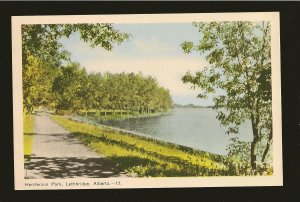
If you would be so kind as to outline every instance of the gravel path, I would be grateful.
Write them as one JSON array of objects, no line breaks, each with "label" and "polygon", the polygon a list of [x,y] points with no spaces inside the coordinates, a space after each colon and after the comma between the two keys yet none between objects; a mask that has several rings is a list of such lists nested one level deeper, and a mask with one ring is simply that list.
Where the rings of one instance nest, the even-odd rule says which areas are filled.
[{"label": "gravel path", "polygon": [[110,163],[103,157],[85,146],[62,127],[53,121],[47,113],[40,113],[35,115],[35,123],[32,150],[32,154],[29,160],[25,162],[25,178],[68,178],[92,177],[96,178],[115,177],[129,177],[123,172],[122,172]]}]

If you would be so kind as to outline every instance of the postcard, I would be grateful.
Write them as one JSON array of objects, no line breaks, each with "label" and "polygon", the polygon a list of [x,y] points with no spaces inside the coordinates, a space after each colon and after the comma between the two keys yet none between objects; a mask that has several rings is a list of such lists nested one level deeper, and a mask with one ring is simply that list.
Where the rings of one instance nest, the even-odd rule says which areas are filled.
[{"label": "postcard", "polygon": [[12,16],[13,98],[15,185],[15,190],[90,189],[201,187],[283,186],[282,149],[279,12],[243,13],[142,14],[104,15],[26,16]]}]

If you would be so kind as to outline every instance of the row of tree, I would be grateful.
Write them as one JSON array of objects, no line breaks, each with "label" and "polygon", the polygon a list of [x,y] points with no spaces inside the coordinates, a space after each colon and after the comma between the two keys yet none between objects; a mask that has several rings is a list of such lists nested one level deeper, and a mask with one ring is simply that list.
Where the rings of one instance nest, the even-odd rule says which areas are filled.
[{"label": "row of tree", "polygon": [[72,109],[73,111],[94,109],[109,110],[126,110],[127,112],[132,111],[139,111],[139,113],[151,113],[161,111],[165,111],[172,107],[172,99],[168,90],[159,86],[157,81],[153,78],[149,76],[145,78],[140,72],[139,74],[129,73],[119,73],[115,74],[109,73],[94,73],[88,74],[84,69],[79,67],[79,64],[73,63],[62,68],[60,73],[54,80],[54,84],[52,89],[55,95],[56,100],[55,107],[59,110]]},{"label": "row of tree", "polygon": [[106,24],[77,24],[73,25],[24,25],[22,29],[23,53],[23,99],[24,107],[27,112],[32,112],[34,108],[41,106],[46,106],[53,109],[60,110],[70,110],[74,112],[81,110],[97,109],[108,110],[115,110],[138,111],[139,113],[164,111],[172,107],[172,99],[168,90],[159,86],[155,78],[142,76],[142,74],[126,73],[115,74],[107,73],[89,73],[77,63],[70,60],[69,55],[62,47],[58,39],[64,36],[69,37],[72,32],[79,32],[83,40],[88,42],[93,46],[99,45],[108,50],[112,50],[112,43],[115,42],[119,43],[125,40],[128,36],[113,29],[112,25]]}]

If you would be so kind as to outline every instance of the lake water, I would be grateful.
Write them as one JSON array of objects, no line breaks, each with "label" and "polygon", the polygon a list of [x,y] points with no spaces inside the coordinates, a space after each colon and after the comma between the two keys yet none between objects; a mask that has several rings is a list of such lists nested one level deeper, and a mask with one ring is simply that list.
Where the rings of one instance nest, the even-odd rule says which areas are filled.
[{"label": "lake water", "polygon": [[[227,155],[226,147],[229,143],[229,139],[234,136],[225,134],[226,130],[226,127],[221,127],[219,122],[216,118],[216,112],[210,108],[175,108],[170,114],[154,117],[132,118],[120,120],[97,120],[97,122],[106,125],[119,128],[146,134],[149,136],[170,142],[218,154]],[[250,141],[252,137],[250,121],[241,126],[239,136],[243,140]]]}]

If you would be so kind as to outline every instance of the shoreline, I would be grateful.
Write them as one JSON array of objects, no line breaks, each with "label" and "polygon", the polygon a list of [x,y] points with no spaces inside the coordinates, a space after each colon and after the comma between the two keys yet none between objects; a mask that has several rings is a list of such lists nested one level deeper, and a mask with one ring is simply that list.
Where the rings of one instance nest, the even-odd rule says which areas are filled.
[{"label": "shoreline", "polygon": [[223,158],[227,158],[226,155],[223,155],[210,152],[199,149],[194,148],[187,146],[181,145],[177,143],[168,141],[160,138],[156,137],[155,138],[150,135],[143,133],[132,131],[120,128],[102,124],[89,120],[79,119],[75,117],[69,116],[64,116],[67,118],[73,121],[79,122],[82,123],[91,124],[97,127],[101,127],[109,130],[119,132],[123,134],[126,134],[136,136],[139,138],[144,138],[148,140],[158,142],[165,145],[169,145],[182,149],[186,151],[190,151],[198,153],[207,153],[211,155],[215,155],[215,156]]},{"label": "shoreline", "polygon": [[95,151],[101,153],[114,163],[130,173],[135,173],[140,176],[193,176],[222,176],[232,175],[228,167],[229,160],[227,157],[199,150],[169,142],[163,140],[159,140],[129,131],[98,124],[80,120],[76,120],[61,116],[53,115],[52,119],[68,130],[86,145]]},{"label": "shoreline", "polygon": [[[96,119],[103,120],[118,120],[131,119],[144,118],[157,117],[171,114],[173,110],[174,109],[163,112],[148,113],[138,114],[130,114],[130,115],[125,113],[121,115],[122,114],[112,114],[104,116],[98,115],[100,116],[94,115],[98,112],[93,112],[95,113],[91,115],[90,116],[88,111],[88,116],[93,117]],[[81,113],[77,115],[74,116],[79,116],[84,118],[86,117],[85,113]]]}]

